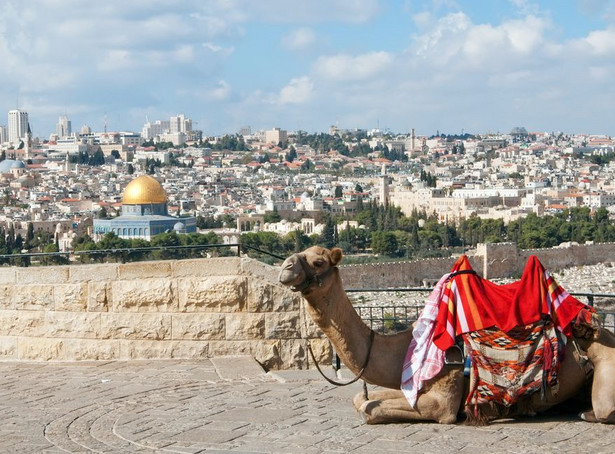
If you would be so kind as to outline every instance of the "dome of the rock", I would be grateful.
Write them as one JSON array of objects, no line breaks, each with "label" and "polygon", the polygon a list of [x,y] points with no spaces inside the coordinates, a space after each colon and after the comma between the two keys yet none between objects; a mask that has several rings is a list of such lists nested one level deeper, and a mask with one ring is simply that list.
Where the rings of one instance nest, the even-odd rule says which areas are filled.
[{"label": "dome of the rock", "polygon": [[122,201],[123,205],[163,204],[167,202],[167,198],[166,193],[161,184],[154,178],[148,175],[143,175],[130,182],[125,188]]}]

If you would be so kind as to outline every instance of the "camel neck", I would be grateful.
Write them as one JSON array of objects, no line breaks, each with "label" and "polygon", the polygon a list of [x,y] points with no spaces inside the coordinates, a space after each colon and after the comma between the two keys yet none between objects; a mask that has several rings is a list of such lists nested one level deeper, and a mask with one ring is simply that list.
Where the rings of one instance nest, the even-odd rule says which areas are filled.
[{"label": "camel neck", "polygon": [[308,307],[311,317],[329,339],[337,353],[347,367],[355,372],[359,371],[364,363],[369,343],[370,329],[362,320],[352,305],[340,282],[339,272],[335,270],[332,277],[334,281],[332,285],[328,286],[324,289],[319,289],[305,296],[310,303]]}]

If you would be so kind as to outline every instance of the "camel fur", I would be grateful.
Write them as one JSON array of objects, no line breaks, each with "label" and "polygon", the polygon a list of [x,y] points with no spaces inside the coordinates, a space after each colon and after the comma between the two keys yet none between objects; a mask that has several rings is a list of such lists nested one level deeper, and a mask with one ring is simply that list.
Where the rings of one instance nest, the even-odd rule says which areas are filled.
[{"label": "camel fur", "polygon": [[[410,406],[400,389],[403,361],[412,337],[412,328],[405,331],[390,335],[375,334],[371,350],[370,359],[362,377],[366,382],[386,389],[370,391],[368,400],[360,392],[353,400],[354,406],[366,423],[371,424],[410,421],[434,421],[446,424],[456,423],[467,391],[461,366],[445,365],[438,375],[425,383],[414,408]],[[331,342],[342,361],[353,374],[357,375],[364,365],[369,348],[370,329],[362,320],[352,305],[343,287],[337,266],[343,258],[340,248],[326,249],[315,245],[303,252],[288,257],[282,265],[279,277],[281,283],[296,291],[300,291],[307,302],[307,312]],[[543,411],[576,395],[582,388],[588,377],[575,359],[579,356],[568,341],[565,359],[559,371],[560,383],[557,389],[547,388],[546,399],[541,401],[540,392],[520,399],[513,407],[504,409],[492,405],[480,409],[485,422],[503,417],[530,415]]]},{"label": "camel fur", "polygon": [[608,330],[600,328],[600,320],[598,315],[593,313],[591,326],[576,323],[573,327],[573,332],[578,345],[586,352],[587,357],[594,367],[591,398],[592,409],[580,414],[582,419],[589,422],[615,423],[615,334]]}]

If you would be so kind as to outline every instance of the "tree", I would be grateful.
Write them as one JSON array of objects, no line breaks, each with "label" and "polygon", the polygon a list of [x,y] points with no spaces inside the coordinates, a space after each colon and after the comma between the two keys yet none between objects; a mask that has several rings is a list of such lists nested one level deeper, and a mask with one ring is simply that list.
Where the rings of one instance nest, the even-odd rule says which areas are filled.
[{"label": "tree", "polygon": [[26,249],[30,249],[33,247],[34,233],[34,227],[32,222],[28,222],[27,226],[26,239],[26,244],[25,242]]},{"label": "tree", "polygon": [[334,197],[337,198],[341,198],[343,195],[343,191],[342,186],[338,185],[335,186]]},{"label": "tree", "polygon": [[128,163],[127,166],[127,173],[130,175],[134,174],[134,168],[132,164],[130,163]]},{"label": "tree", "polygon": [[327,215],[324,223],[325,223],[322,234],[320,238],[320,244],[324,247],[330,249],[336,245],[335,236],[335,223],[331,216]]},{"label": "tree", "polygon": [[371,243],[372,251],[377,254],[383,254],[389,256],[395,256],[398,251],[398,241],[396,237],[392,232],[384,231],[377,231],[372,233],[372,241]]},{"label": "tree", "polygon": [[265,212],[264,217],[264,222],[267,223],[275,223],[280,222],[282,218],[281,217],[276,208],[273,211],[269,211]]}]

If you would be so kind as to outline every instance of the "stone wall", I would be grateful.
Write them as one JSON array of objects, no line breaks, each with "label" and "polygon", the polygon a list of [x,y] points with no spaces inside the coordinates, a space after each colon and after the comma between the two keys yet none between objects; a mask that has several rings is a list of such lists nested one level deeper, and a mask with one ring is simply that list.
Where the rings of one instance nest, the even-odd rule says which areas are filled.
[{"label": "stone wall", "polygon": [[[515,243],[499,243],[497,244],[479,244],[475,250],[467,254],[471,265],[481,276],[490,279],[510,277],[520,277],[530,255],[536,255],[547,270],[555,271],[574,266],[587,265],[610,262],[615,262],[615,243],[578,244],[574,243],[563,244],[559,247],[545,249],[519,250]],[[430,287],[444,274],[450,271],[457,258],[437,258],[412,261],[353,265],[340,265],[340,271],[345,288],[367,289],[372,288],[377,289],[421,286]]]},{"label": "stone wall", "polygon": [[224,258],[108,264],[18,268],[0,268],[0,360],[123,360],[195,358],[245,354],[254,356],[265,367],[275,369],[300,368],[306,366],[305,338],[317,338],[312,342],[313,350],[323,358],[330,356],[328,343],[303,310],[301,297],[277,283],[277,269],[248,258]]}]

